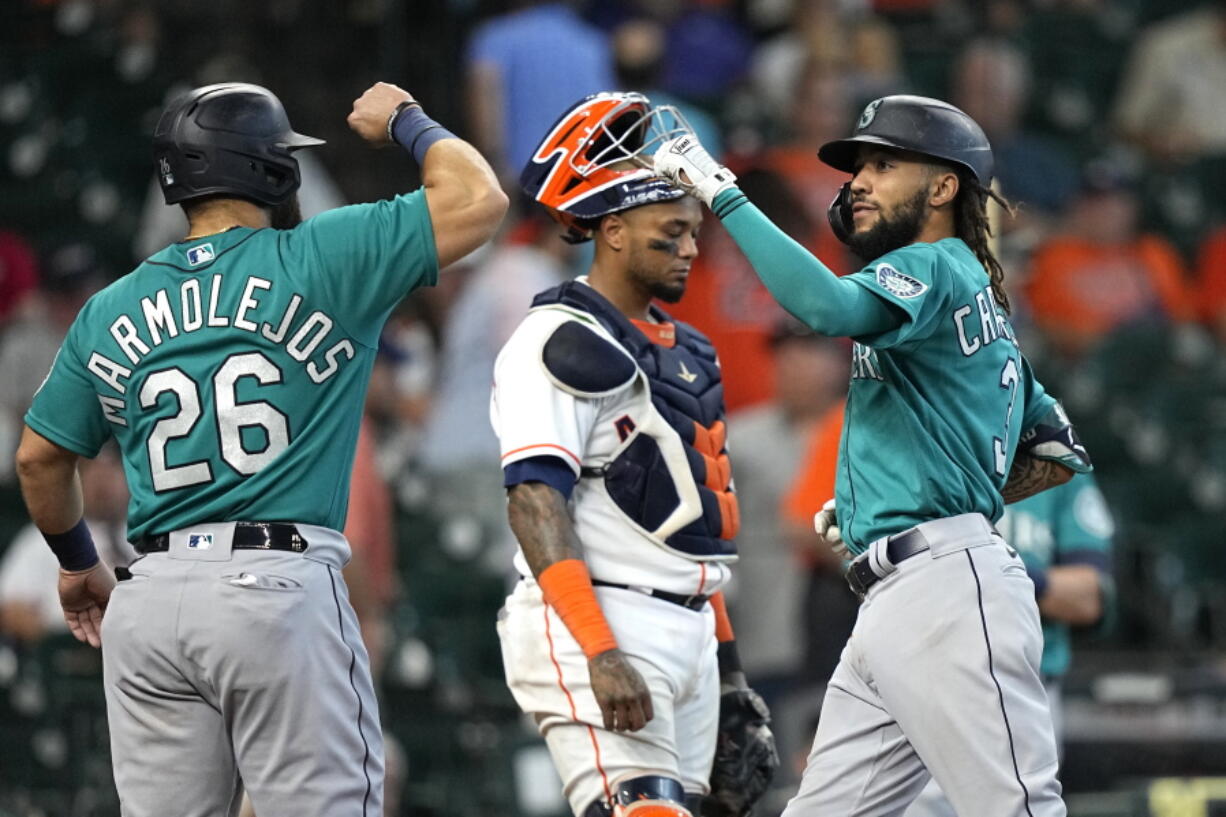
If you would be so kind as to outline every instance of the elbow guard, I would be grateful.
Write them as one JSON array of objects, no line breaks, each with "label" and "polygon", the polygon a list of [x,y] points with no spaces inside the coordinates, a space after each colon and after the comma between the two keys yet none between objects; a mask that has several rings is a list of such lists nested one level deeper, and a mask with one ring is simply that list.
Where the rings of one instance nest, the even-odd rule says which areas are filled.
[{"label": "elbow guard", "polygon": [[1061,405],[1057,403],[1038,423],[1022,432],[1018,444],[1018,451],[1036,459],[1054,461],[1076,473],[1088,473],[1094,469],[1087,451],[1080,441],[1074,428]]}]

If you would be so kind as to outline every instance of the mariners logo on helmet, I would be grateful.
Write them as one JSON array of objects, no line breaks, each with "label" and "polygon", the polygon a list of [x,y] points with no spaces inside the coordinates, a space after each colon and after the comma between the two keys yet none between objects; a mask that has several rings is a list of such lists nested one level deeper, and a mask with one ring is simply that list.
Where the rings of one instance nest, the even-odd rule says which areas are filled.
[{"label": "mariners logo on helmet", "polygon": [[868,127],[872,122],[876,115],[877,111],[882,103],[882,99],[878,99],[869,103],[861,114],[856,127],[859,130]]},{"label": "mariners logo on helmet", "polygon": [[920,281],[899,271],[888,263],[880,263],[876,269],[876,279],[879,286],[900,298],[907,299],[916,297],[924,293],[928,289],[927,285]]}]

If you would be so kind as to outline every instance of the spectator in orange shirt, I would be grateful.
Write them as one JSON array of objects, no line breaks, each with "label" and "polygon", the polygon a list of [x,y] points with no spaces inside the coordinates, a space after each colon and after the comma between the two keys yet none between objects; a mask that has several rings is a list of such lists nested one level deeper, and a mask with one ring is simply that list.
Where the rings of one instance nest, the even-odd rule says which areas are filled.
[{"label": "spectator in orange shirt", "polygon": [[814,532],[813,519],[824,503],[835,496],[836,468],[844,418],[845,400],[840,400],[828,408],[815,423],[804,455],[802,468],[798,471],[781,503],[781,514],[798,562],[808,569],[809,580],[802,608],[805,625],[808,634],[804,649],[804,674],[811,684],[824,684],[832,674],[855,620],[858,601],[850,591],[843,577],[842,559]]},{"label": "spectator in orange shirt", "polygon": [[1079,358],[1111,331],[1126,324],[1147,320],[1186,320],[1192,316],[1191,299],[1182,263],[1175,248],[1163,238],[1138,232],[1139,201],[1134,188],[1135,181],[1123,167],[1100,160],[1087,166],[1082,185],[1067,217],[1068,231],[1049,240],[1036,251],[1024,292],[1034,322],[1055,351],[1069,358]]},{"label": "spectator in orange shirt", "polygon": [[762,164],[788,182],[793,193],[804,207],[812,227],[810,240],[802,243],[838,274],[845,274],[853,267],[846,246],[835,237],[828,223],[827,212],[829,205],[847,178],[847,174],[836,170],[818,159],[815,146],[840,138],[846,133],[853,116],[846,84],[835,70],[810,62],[797,79],[795,97],[791,105],[789,122],[790,140],[763,153]]},{"label": "spectator in orange shirt", "polygon": [[1198,317],[1205,321],[1219,338],[1226,340],[1226,224],[1209,235],[1201,247],[1197,260],[1196,303],[1199,313]]},{"label": "spectator in orange shirt", "polygon": [[[673,318],[693,324],[705,333],[719,350],[726,405],[729,412],[772,399],[775,364],[769,343],[774,329],[787,315],[762,284],[744,256],[716,219],[707,219],[700,234],[700,253],[693,263],[685,299],[668,307]],[[740,186],[779,227],[800,243],[810,246],[814,226],[785,179],[775,173],[761,169],[738,170]]]}]

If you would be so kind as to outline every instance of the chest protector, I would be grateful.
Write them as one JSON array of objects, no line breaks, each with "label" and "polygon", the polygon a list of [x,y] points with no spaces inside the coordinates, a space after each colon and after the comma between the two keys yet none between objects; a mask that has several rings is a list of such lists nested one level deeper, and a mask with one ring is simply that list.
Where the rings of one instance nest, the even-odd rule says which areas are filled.
[{"label": "chest protector", "polygon": [[[727,453],[723,389],[714,347],[703,334],[683,323],[675,323],[675,345],[668,347],[652,342],[604,297],[585,284],[571,281],[537,295],[532,307],[562,306],[591,316],[619,343],[638,367],[637,377],[645,384],[652,409],[646,417],[623,417],[617,421],[622,443],[608,462],[596,468],[584,467],[582,477],[601,479],[613,503],[637,526],[655,537],[665,548],[689,559],[704,561],[734,559],[737,553],[734,538],[739,527],[739,512]],[[556,382],[585,375],[574,362],[566,369],[574,375],[549,374]],[[661,323],[670,322],[669,316],[652,306],[652,317]],[[574,355],[591,365],[600,365],[598,355]]]}]

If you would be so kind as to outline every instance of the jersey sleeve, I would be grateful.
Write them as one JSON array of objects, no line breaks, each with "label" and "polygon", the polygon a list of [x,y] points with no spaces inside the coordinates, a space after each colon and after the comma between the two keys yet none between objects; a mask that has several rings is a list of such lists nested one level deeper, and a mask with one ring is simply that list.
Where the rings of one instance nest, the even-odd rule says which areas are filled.
[{"label": "jersey sleeve", "polygon": [[424,188],[386,201],[342,207],[319,214],[287,234],[290,255],[302,258],[304,268],[322,292],[330,309],[354,337],[370,346],[375,345],[387,317],[395,306],[413,289],[436,284],[438,273],[437,253]]},{"label": "jersey sleeve", "polygon": [[883,332],[855,337],[856,342],[878,349],[886,349],[924,340],[933,332],[950,297],[950,282],[948,272],[942,269],[934,252],[924,246],[911,246],[889,253],[865,268],[844,278],[880,299],[904,320],[900,324]]},{"label": "jersey sleeve", "polygon": [[491,402],[491,421],[500,443],[501,465],[505,469],[517,462],[544,456],[556,457],[566,463],[577,479],[581,470],[583,453],[600,411],[601,398],[583,398],[562,390],[549,379],[541,362],[541,348],[556,325],[529,316],[504,347],[495,364],[493,392]]},{"label": "jersey sleeve", "polygon": [[1092,475],[1077,475],[1069,482],[1055,489],[1061,492],[1059,498],[1064,507],[1053,522],[1053,538],[1058,543],[1054,562],[1058,564],[1088,564],[1108,573],[1114,525],[1108,506]]},{"label": "jersey sleeve", "polygon": [[24,418],[26,425],[48,440],[70,451],[92,459],[110,437],[111,430],[85,364],[76,350],[75,338],[79,331],[80,318],[70,329],[45,380],[35,395],[32,404]]},{"label": "jersey sleeve", "polygon": [[1024,396],[1024,403],[1018,449],[1035,458],[1057,461],[1075,473],[1086,473],[1093,470],[1089,454],[1081,443],[1072,424],[1060,403],[1048,393],[1035,377],[1029,363],[1023,355],[1021,380]]},{"label": "jersey sleeve", "polygon": [[1058,406],[1058,401],[1047,393],[1045,389],[1035,376],[1032,368],[1025,356],[1022,355],[1022,374],[1021,378],[1024,398],[1022,417],[1022,431],[1033,428],[1037,425]]}]

